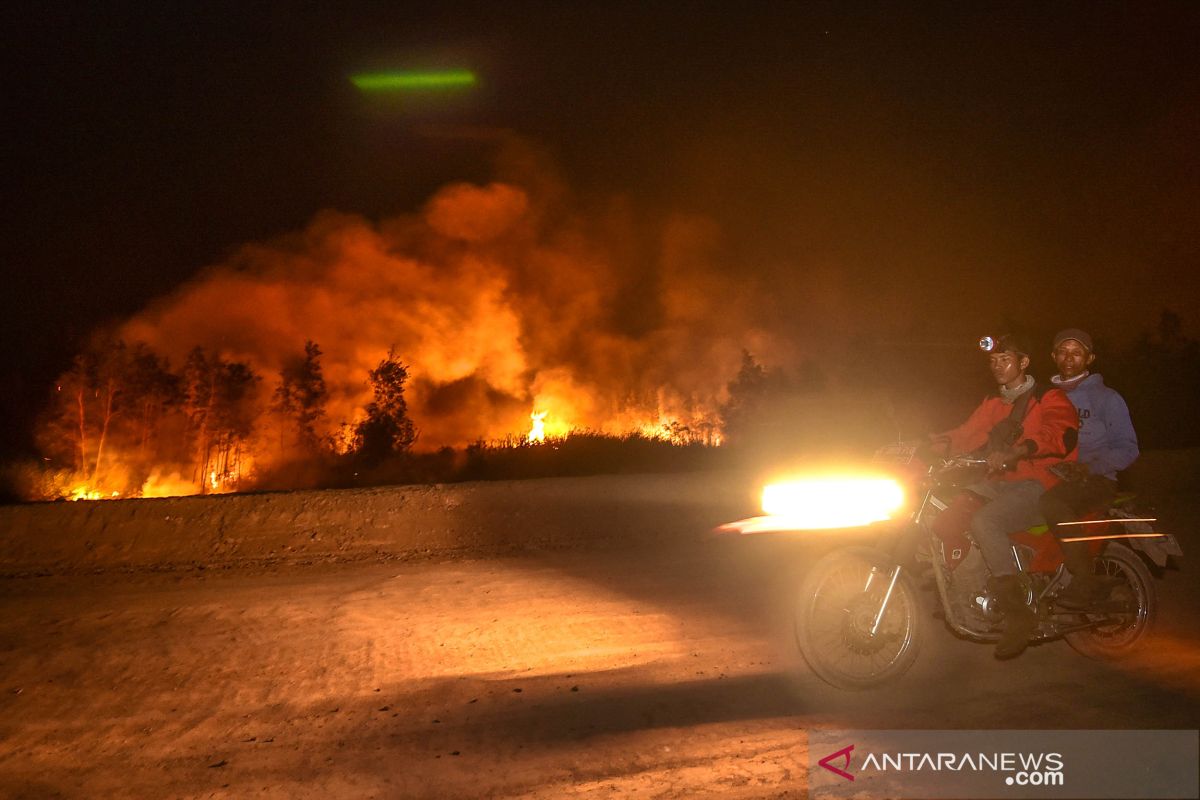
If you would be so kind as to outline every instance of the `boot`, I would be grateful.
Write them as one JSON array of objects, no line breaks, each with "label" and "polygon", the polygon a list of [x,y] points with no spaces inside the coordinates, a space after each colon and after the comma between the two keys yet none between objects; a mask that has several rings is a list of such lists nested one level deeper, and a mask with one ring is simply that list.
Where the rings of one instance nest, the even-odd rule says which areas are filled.
[{"label": "boot", "polygon": [[1072,610],[1084,610],[1105,600],[1113,589],[1113,580],[1095,575],[1093,558],[1086,542],[1060,542],[1064,563],[1071,576],[1071,583],[1055,597],[1055,604],[1060,607]]},{"label": "boot", "polygon": [[1026,603],[1026,589],[1020,575],[1003,575],[989,580],[989,588],[996,598],[999,609],[1004,612],[1004,624],[1001,636],[994,652],[996,658],[1002,660],[1014,658],[1024,652],[1037,626],[1036,614]]}]

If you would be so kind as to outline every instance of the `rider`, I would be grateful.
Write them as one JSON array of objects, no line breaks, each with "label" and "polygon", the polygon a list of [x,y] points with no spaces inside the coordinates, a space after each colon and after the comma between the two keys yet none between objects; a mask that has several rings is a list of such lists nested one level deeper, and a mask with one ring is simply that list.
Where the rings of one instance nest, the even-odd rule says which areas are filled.
[{"label": "rider", "polygon": [[1060,524],[1109,507],[1117,492],[1116,473],[1128,468],[1139,456],[1137,439],[1125,401],[1119,393],[1105,385],[1100,374],[1087,371],[1096,358],[1091,335],[1079,329],[1069,328],[1055,335],[1051,354],[1059,373],[1051,379],[1053,384],[1064,391],[1079,412],[1079,464],[1063,471],[1064,481],[1048,490],[1039,501],[1042,513],[1059,541],[1066,567],[1071,575],[1071,582],[1057,598],[1058,605],[1070,608],[1084,608],[1103,599],[1109,589],[1094,573],[1093,560],[1086,542],[1062,540],[1080,532],[1078,528]]},{"label": "rider", "polygon": [[1007,534],[1039,523],[1042,518],[1037,504],[1044,491],[1059,481],[1049,468],[1064,461],[1076,459],[1078,414],[1063,390],[1038,384],[1026,371],[1030,363],[1029,350],[1015,335],[982,338],[979,346],[988,354],[990,370],[999,387],[997,393],[986,398],[962,425],[932,438],[947,444],[951,453],[977,452],[986,459],[989,470],[987,479],[969,486],[937,520],[944,525],[962,525],[968,513],[970,529],[992,574],[988,587],[1004,614],[1004,629],[995,651],[996,658],[1011,658],[1022,653],[1036,627],[1036,616],[1027,604],[1027,587],[1014,558]]}]

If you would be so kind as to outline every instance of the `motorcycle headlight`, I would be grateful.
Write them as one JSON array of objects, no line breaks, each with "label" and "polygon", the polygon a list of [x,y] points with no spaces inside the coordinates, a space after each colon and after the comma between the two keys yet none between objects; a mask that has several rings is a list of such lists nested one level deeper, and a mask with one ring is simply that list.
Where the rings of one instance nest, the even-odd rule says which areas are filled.
[{"label": "motorcycle headlight", "polygon": [[790,480],[771,484],[764,488],[762,496],[762,509],[765,514],[778,518],[792,529],[851,528],[891,519],[905,504],[905,492],[900,483],[893,479],[884,477],[819,477]]}]

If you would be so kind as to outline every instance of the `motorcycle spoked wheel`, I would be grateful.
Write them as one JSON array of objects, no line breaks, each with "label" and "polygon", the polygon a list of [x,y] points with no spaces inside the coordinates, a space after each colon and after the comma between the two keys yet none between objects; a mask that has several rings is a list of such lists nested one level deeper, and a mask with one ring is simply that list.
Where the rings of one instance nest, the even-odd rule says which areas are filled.
[{"label": "motorcycle spoked wheel", "polygon": [[875,635],[870,636],[870,627],[888,585],[887,573],[878,572],[867,586],[873,563],[887,562],[883,555],[868,548],[857,547],[837,550],[818,560],[801,583],[795,626],[798,646],[807,663],[818,676],[835,687],[852,690],[873,688],[899,677],[909,669],[917,656],[921,624],[917,594],[905,572],[897,580],[887,610]]},{"label": "motorcycle spoked wheel", "polygon": [[1124,602],[1129,610],[1117,613],[1083,614],[1087,619],[1102,622],[1096,628],[1064,634],[1064,637],[1071,647],[1086,657],[1104,660],[1115,660],[1128,656],[1142,643],[1152,627],[1157,613],[1157,598],[1152,576],[1138,554],[1123,545],[1110,544],[1097,558],[1096,573],[1121,580],[1112,591],[1109,602]]}]

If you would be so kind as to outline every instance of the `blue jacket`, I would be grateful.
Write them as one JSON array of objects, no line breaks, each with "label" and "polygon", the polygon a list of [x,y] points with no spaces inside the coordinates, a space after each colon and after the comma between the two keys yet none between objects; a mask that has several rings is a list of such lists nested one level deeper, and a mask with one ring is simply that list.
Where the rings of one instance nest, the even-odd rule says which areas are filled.
[{"label": "blue jacket", "polygon": [[1079,461],[1087,466],[1091,473],[1115,480],[1116,473],[1129,467],[1138,457],[1139,449],[1127,405],[1119,393],[1105,385],[1100,374],[1094,372],[1066,392],[1079,414]]}]

